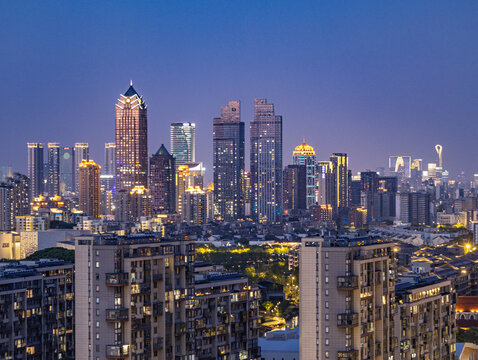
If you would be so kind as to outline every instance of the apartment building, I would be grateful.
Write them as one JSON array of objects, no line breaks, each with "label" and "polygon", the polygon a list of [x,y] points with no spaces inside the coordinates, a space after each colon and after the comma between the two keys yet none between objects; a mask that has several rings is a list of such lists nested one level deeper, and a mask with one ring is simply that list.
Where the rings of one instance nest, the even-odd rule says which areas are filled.
[{"label": "apartment building", "polygon": [[364,237],[351,239],[341,238],[311,238],[303,239],[300,252],[300,322],[301,326],[300,345],[300,360],[327,359],[351,360],[360,359],[398,359],[398,334],[394,333],[394,314],[396,310],[395,297],[395,268],[393,244],[377,238]]},{"label": "apartment building", "polygon": [[237,360],[241,359],[260,360],[260,349],[258,345],[258,330],[260,325],[259,308],[260,293],[257,286],[249,284],[247,277],[234,273],[229,273],[222,271],[213,271],[206,266],[196,266],[194,307],[195,315],[194,321],[195,331],[195,353],[198,359],[205,360]]},{"label": "apartment building", "polygon": [[109,234],[79,236],[75,240],[75,255],[76,277],[75,287],[76,347],[75,358],[80,359],[134,359],[185,360],[194,359],[193,338],[194,327],[192,295],[194,294],[193,282],[194,242],[189,240],[162,240],[156,235],[139,234],[124,236],[116,236]]},{"label": "apartment building", "polygon": [[425,278],[415,277],[406,281],[401,278],[402,282],[396,285],[396,297],[398,308],[395,324],[398,328],[394,329],[401,335],[400,348],[400,359],[404,360],[417,359],[435,360],[442,359],[455,359],[455,332],[456,328],[455,311],[455,295],[452,291],[451,280],[441,280],[434,276],[429,276]]},{"label": "apartment building", "polygon": [[4,264],[0,268],[0,359],[26,359],[33,360],[73,358],[75,345],[73,336],[74,324],[73,304],[74,288],[74,274],[73,265],[63,261],[53,260],[43,260],[39,261],[24,261],[17,263]]}]

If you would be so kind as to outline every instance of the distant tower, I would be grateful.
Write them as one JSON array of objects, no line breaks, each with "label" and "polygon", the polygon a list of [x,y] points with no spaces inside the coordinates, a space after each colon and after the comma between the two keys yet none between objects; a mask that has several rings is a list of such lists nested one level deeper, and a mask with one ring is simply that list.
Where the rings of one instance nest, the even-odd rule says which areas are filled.
[{"label": "distant tower", "polygon": [[349,204],[349,189],[348,166],[348,158],[347,154],[343,153],[335,153],[330,157],[330,161],[332,165],[332,171],[334,178],[334,201],[332,204],[337,215],[343,215],[344,211],[348,208]]},{"label": "distant tower", "polygon": [[42,195],[43,191],[43,168],[44,170],[43,147],[44,149],[43,143],[27,143],[28,149],[28,176],[31,181],[31,190],[32,194],[31,198],[36,197],[34,196]]},{"label": "distant tower", "polygon": [[282,211],[282,116],[275,115],[273,104],[268,104],[266,99],[254,99],[254,119],[250,125],[250,156],[252,199],[252,212],[254,217],[261,222],[275,223],[280,222]]},{"label": "distant tower", "polygon": [[221,107],[221,117],[213,119],[213,137],[214,189],[214,201],[219,219],[224,220],[235,220],[244,216],[243,178],[244,168],[244,123],[240,119],[240,101],[229,101],[227,105]]},{"label": "distant tower", "polygon": [[124,189],[129,190],[138,185],[147,187],[148,163],[147,128],[147,106],[144,102],[142,97],[135,90],[131,82],[129,87],[125,94],[121,94],[116,106],[116,189]]},{"label": "distant tower", "polygon": [[306,207],[309,208],[316,203],[316,154],[313,147],[307,144],[304,140],[301,144],[297,146],[293,152],[293,165],[304,165],[306,168]]},{"label": "distant tower", "polygon": [[80,163],[84,160],[88,161],[89,159],[89,144],[87,143],[75,143],[74,145],[75,165],[74,163],[75,169],[75,192],[78,197],[79,190],[78,186],[79,178],[79,167]]},{"label": "distant tower", "polygon": [[47,187],[48,195],[51,196],[60,195],[60,143],[48,143],[48,170]]},{"label": "distant tower", "polygon": [[79,165],[79,207],[85,214],[94,218],[98,218],[100,215],[100,191],[101,187],[100,182],[100,166],[91,160],[89,161],[83,160]]},{"label": "distant tower", "polygon": [[62,193],[75,191],[75,174],[76,172],[75,167],[74,148],[70,147],[61,147],[60,150],[60,192]]},{"label": "distant tower", "polygon": [[172,123],[170,130],[171,153],[175,158],[175,163],[176,167],[195,161],[195,123]]},{"label": "distant tower", "polygon": [[435,149],[438,155],[438,159],[439,167],[442,168],[442,149],[443,149],[442,145],[437,144],[435,147]]},{"label": "distant tower", "polygon": [[150,170],[149,185],[151,193],[152,203],[152,210],[156,213],[174,213],[176,209],[175,159],[167,150],[163,143],[158,151],[150,157]]}]

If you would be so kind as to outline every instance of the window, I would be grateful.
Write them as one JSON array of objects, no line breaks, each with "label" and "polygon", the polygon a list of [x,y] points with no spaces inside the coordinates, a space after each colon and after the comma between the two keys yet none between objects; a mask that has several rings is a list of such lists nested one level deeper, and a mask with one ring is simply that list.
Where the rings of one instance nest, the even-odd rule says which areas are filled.
[{"label": "window", "polygon": [[329,303],[327,300],[325,303],[325,308],[329,308]]},{"label": "window", "polygon": [[325,314],[325,320],[328,321],[329,319],[329,314]]},{"label": "window", "polygon": [[96,285],[96,292],[99,292],[100,290],[100,286],[98,285]]},{"label": "window", "polygon": [[325,295],[328,296],[329,294],[329,293],[328,289],[325,289]]},{"label": "window", "polygon": [[329,282],[329,278],[327,275],[325,278],[325,283],[328,284]]},{"label": "window", "polygon": [[325,327],[325,332],[328,333],[329,333],[329,327]]},{"label": "window", "polygon": [[96,339],[99,340],[100,338],[100,334],[98,333],[96,333]]},{"label": "window", "polygon": [[98,296],[96,299],[96,303],[99,304],[100,303],[100,299]]},{"label": "window", "polygon": [[329,358],[329,353],[327,350],[325,353],[325,357],[328,358]]},{"label": "window", "polygon": [[97,269],[98,268],[100,267],[100,264],[98,260],[95,265]]},{"label": "window", "polygon": [[100,323],[98,320],[96,323],[96,327],[99,328],[100,327]]},{"label": "window", "polygon": [[327,337],[325,340],[325,345],[329,346],[327,345],[329,345],[329,340]]}]

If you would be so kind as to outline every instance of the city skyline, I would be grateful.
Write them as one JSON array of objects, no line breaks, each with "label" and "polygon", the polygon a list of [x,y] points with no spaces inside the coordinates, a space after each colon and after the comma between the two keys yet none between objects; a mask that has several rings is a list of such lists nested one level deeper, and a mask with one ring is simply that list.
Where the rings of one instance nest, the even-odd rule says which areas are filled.
[{"label": "city skyline", "polygon": [[[317,150],[317,160],[326,160],[332,152],[346,152],[351,159],[350,166],[354,171],[386,165],[389,155],[402,154],[423,158],[425,162],[437,162],[434,146],[442,143],[444,163],[453,176],[463,168],[470,177],[478,167],[475,161],[464,161],[462,154],[470,152],[477,126],[474,121],[478,108],[470,98],[477,90],[472,78],[478,69],[470,59],[476,58],[477,47],[471,36],[476,25],[473,15],[477,4],[467,4],[460,7],[415,5],[413,14],[398,5],[353,4],[341,20],[333,16],[341,6],[310,4],[308,9],[301,3],[289,8],[282,4],[271,7],[268,13],[248,2],[228,8],[219,5],[212,13],[226,12],[236,28],[228,27],[224,34],[217,31],[223,23],[211,25],[206,10],[197,5],[186,11],[179,6],[171,5],[160,7],[144,5],[150,14],[143,19],[144,10],[131,14],[131,22],[142,36],[150,39],[146,59],[127,54],[117,56],[123,45],[133,40],[130,34],[119,40],[109,35],[119,30],[122,5],[115,10],[100,4],[84,19],[88,23],[75,48],[63,41],[80,22],[76,16],[65,27],[65,35],[46,36],[53,24],[20,28],[25,20],[38,25],[38,19],[62,18],[57,12],[74,13],[75,5],[63,4],[50,8],[51,13],[25,10],[21,19],[8,8],[4,13],[8,39],[4,50],[12,56],[0,58],[0,64],[6,69],[0,96],[17,107],[4,109],[4,119],[13,118],[18,126],[10,126],[0,137],[4,149],[13,149],[12,154],[1,153],[0,164],[14,166],[15,170],[25,174],[23,143],[57,141],[66,146],[72,146],[74,142],[89,141],[93,160],[102,159],[103,142],[113,140],[114,132],[110,124],[115,115],[110,106],[132,77],[149,106],[149,157],[162,143],[169,144],[168,127],[171,122],[193,122],[197,124],[197,158],[204,162],[210,180],[212,167],[210,118],[216,115],[218,106],[230,99],[240,99],[243,104],[242,119],[246,124],[253,119],[253,98],[265,97],[273,100],[284,119],[284,163],[290,163],[292,149],[305,135],[309,144]],[[267,43],[260,39],[255,43],[239,42],[241,56],[228,49],[214,59],[210,57],[227,36],[235,40],[262,32],[272,25],[276,29],[281,22],[289,29],[293,29],[290,34],[282,30]],[[160,40],[157,34],[172,20],[164,19],[164,13],[181,16],[189,25]],[[39,50],[27,64],[16,56],[31,45],[33,40],[52,51]],[[94,21],[103,10],[111,14],[111,29],[100,31]],[[203,72],[191,71],[189,52],[201,64],[208,64]],[[238,81],[217,82],[234,69]],[[172,58],[158,60],[154,53],[176,51]],[[202,26],[204,31],[195,35],[198,44],[205,42],[204,50],[188,39]],[[310,29],[302,24],[302,18],[317,17]],[[410,26],[419,38],[400,37]],[[55,86],[55,106],[50,106],[50,91],[43,91]],[[271,51],[277,61],[272,64],[261,57]],[[97,65],[89,65],[92,48],[97,56]],[[366,136],[374,128],[374,142],[367,142]],[[50,57],[51,51],[63,54],[52,62]],[[97,48],[107,40],[109,52]],[[291,44],[291,54],[283,54],[284,47]],[[318,33],[315,45],[309,34]],[[384,16],[382,21],[370,21],[378,15]],[[216,36],[213,44],[206,38],[212,34]],[[135,43],[136,49],[144,52],[143,45]],[[245,148],[249,147],[247,125]],[[439,129],[450,129],[445,137]],[[16,31],[16,36],[8,36],[9,31]],[[407,22],[394,13],[406,16]],[[339,124],[342,130],[339,135],[336,130]],[[353,31],[362,25],[362,32]],[[36,28],[32,37],[29,28]]]}]

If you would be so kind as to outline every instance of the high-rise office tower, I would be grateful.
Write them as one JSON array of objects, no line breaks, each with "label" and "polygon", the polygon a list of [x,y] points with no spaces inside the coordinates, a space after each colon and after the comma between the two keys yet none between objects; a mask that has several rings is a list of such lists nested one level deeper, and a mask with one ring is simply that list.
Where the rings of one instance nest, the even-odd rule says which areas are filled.
[{"label": "high-rise office tower", "polygon": [[88,360],[103,359],[152,359],[156,360],[177,359],[194,359],[194,338],[190,336],[194,330],[194,312],[192,300],[194,275],[193,271],[194,243],[188,240],[164,241],[153,235],[139,234],[128,236],[115,236],[104,234],[75,237],[75,358]]},{"label": "high-rise office tower", "polygon": [[282,211],[281,207],[282,203],[282,124],[282,116],[274,115],[274,104],[268,104],[266,99],[254,99],[254,119],[251,123],[250,127],[251,145],[250,157],[251,175],[251,183],[253,195],[253,202],[252,209],[253,215],[258,221],[274,223],[280,221]]},{"label": "high-rise office tower", "polygon": [[5,182],[10,188],[10,199],[11,225],[11,229],[13,229],[15,224],[15,218],[18,216],[24,216],[30,214],[31,182],[29,178],[25,175],[18,173],[14,173],[12,177],[7,178]]},{"label": "high-rise office tower", "polygon": [[243,188],[242,188],[244,203],[244,216],[247,217],[251,216],[251,207],[252,195],[251,182],[250,171],[244,171],[242,177],[243,177],[242,182]]},{"label": "high-rise office tower", "polygon": [[413,225],[431,225],[432,221],[431,212],[432,196],[428,193],[424,191],[408,193],[400,193],[400,220],[405,223],[409,223]]},{"label": "high-rise office tower", "polygon": [[182,214],[183,195],[185,191],[188,187],[189,167],[186,165],[179,165],[176,169],[175,179],[176,195],[176,211],[178,214]]},{"label": "high-rise office tower", "polygon": [[31,186],[32,198],[35,196],[42,195],[43,191],[43,176],[44,162],[43,147],[43,143],[27,143],[28,149],[28,176],[31,181]]},{"label": "high-rise office tower", "polygon": [[151,216],[151,197],[149,189],[142,186],[137,185],[131,189],[130,194],[130,198],[129,203],[131,220],[135,221],[139,221],[141,217],[145,216],[147,217]]},{"label": "high-rise office tower", "polygon": [[48,143],[48,168],[47,189],[48,195],[51,196],[60,195],[60,143]]},{"label": "high-rise office tower", "polygon": [[60,193],[62,194],[66,192],[75,192],[75,155],[74,148],[70,147],[61,147],[60,150]]},{"label": "high-rise office tower", "polygon": [[12,186],[8,184],[4,183],[0,183],[0,231],[7,231],[12,229],[12,220],[13,218],[11,200],[12,202]]},{"label": "high-rise office tower", "polygon": [[300,295],[299,320],[301,325],[300,344],[300,360],[345,359],[399,359],[395,356],[399,348],[396,336],[393,318],[395,314],[395,265],[393,243],[367,237],[352,239],[334,239],[310,238],[302,240],[299,259],[300,263],[299,283]]},{"label": "high-rise office tower", "polygon": [[195,161],[195,123],[172,123],[170,130],[171,152],[175,159],[175,163],[176,167],[191,162]]},{"label": "high-rise office tower", "polygon": [[411,156],[389,156],[389,170],[393,175],[397,175],[401,181],[406,178],[410,178],[411,174],[411,167],[412,163]]},{"label": "high-rise office tower", "polygon": [[360,173],[360,185],[362,198],[361,205],[366,208],[368,217],[374,218],[373,214],[375,213],[374,207],[374,203],[375,195],[378,191],[379,185],[379,176],[376,172],[372,171],[366,171]]},{"label": "high-rise office tower", "polygon": [[113,214],[114,204],[113,200],[115,195],[115,172],[116,160],[115,162],[116,154],[116,143],[111,142],[109,143],[105,143],[104,156],[104,165],[101,170],[101,176],[100,174],[101,184],[101,196],[102,214]]},{"label": "high-rise office tower", "polygon": [[317,201],[318,205],[332,205],[334,202],[334,178],[332,170],[332,163],[329,161],[317,161],[317,170],[316,174],[317,184]]},{"label": "high-rise office tower", "polygon": [[100,203],[100,191],[101,187],[100,178],[100,166],[91,160],[89,161],[83,160],[79,165],[79,207],[85,214],[94,218],[99,217],[101,212]]},{"label": "high-rise office tower", "polygon": [[221,106],[221,117],[213,119],[213,152],[214,182],[215,186],[214,191],[215,204],[217,212],[217,218],[221,220],[232,220],[244,217],[244,202],[242,186],[244,167],[244,124],[240,119],[240,101],[229,101],[227,105]]},{"label": "high-rise office tower", "polygon": [[163,143],[156,153],[151,156],[150,161],[150,170],[149,185],[151,193],[152,205],[152,211],[155,213],[174,213],[176,209],[176,194],[175,171],[175,159],[167,150]]},{"label": "high-rise office tower", "polygon": [[133,87],[131,82],[130,86],[124,95],[122,94],[116,105],[116,133],[115,137],[116,147],[116,188],[130,190],[137,185],[141,185],[147,187],[148,163],[147,128],[147,107],[142,98]]},{"label": "high-rise office tower", "polygon": [[182,220],[190,224],[199,226],[204,224],[206,220],[206,213],[207,209],[206,198],[206,192],[199,187],[188,187],[182,196]]},{"label": "high-rise office tower", "polygon": [[283,209],[284,213],[290,213],[290,210],[307,209],[307,169],[305,165],[289,165],[284,169],[283,178]]},{"label": "high-rise office tower", "polygon": [[313,147],[307,144],[304,140],[301,144],[297,146],[293,152],[293,165],[304,165],[306,168],[306,204],[308,209],[316,203],[316,154]]},{"label": "high-rise office tower", "polygon": [[332,171],[334,178],[334,200],[332,204],[337,215],[343,215],[347,209],[349,205],[349,180],[348,163],[348,159],[347,154],[343,153],[335,153],[330,157],[330,161],[332,166]]},{"label": "high-rise office tower", "polygon": [[80,163],[84,160],[89,161],[89,144],[87,143],[75,143],[74,146],[75,164],[74,162],[75,170],[75,192],[78,197],[79,190],[78,186],[79,182],[79,167]]},{"label": "high-rise office tower", "polygon": [[202,189],[204,188],[204,183],[205,167],[204,167],[202,162],[191,162],[193,163],[188,163],[184,165],[188,167],[188,175],[186,181],[186,187],[198,187]]}]

